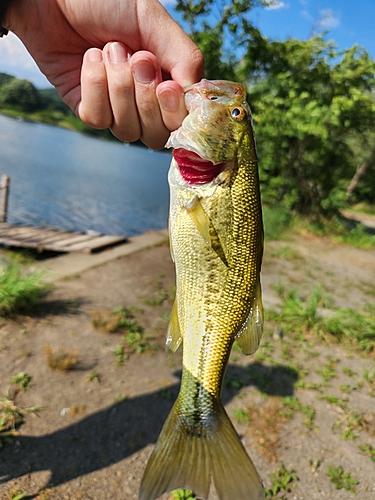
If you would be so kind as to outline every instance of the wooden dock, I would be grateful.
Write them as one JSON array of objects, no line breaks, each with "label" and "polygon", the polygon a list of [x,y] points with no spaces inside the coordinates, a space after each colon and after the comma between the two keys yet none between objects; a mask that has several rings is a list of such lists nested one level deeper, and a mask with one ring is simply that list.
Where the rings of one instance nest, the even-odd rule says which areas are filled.
[{"label": "wooden dock", "polygon": [[105,235],[80,232],[67,231],[10,224],[5,222],[0,222],[0,244],[10,247],[20,247],[24,248],[35,249],[39,252],[45,251],[64,252],[83,252],[88,253],[97,252],[109,247],[125,242],[128,239],[124,236],[117,236]]}]

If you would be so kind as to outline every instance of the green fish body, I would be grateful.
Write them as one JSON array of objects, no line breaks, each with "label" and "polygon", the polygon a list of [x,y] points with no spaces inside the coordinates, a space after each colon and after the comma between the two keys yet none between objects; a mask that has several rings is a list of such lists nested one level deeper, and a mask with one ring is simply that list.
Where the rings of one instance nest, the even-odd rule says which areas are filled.
[{"label": "green fish body", "polygon": [[207,498],[212,477],[220,500],[259,500],[265,498],[261,481],[226,413],[220,399],[221,388],[232,345],[235,339],[246,354],[252,354],[258,347],[262,333],[263,317],[260,283],[260,272],[263,249],[263,232],[256,151],[249,108],[243,86],[232,82],[203,80],[185,90],[185,101],[189,112],[180,129],[172,134],[166,146],[175,148],[169,175],[171,196],[169,225],[172,257],[176,267],[176,297],[167,336],[167,350],[174,352],[183,341],[183,368],[180,392],[173,408],[165,423],[145,471],[140,490],[139,500],[154,500],[166,491],[178,488],[191,489],[198,497]]}]

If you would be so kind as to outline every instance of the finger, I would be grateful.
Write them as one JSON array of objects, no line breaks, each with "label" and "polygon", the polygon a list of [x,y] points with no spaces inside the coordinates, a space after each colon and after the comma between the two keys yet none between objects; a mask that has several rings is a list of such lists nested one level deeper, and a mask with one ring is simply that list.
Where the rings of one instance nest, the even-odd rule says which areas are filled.
[{"label": "finger", "polygon": [[176,82],[169,80],[158,85],[156,93],[161,111],[163,121],[168,130],[171,131],[175,130],[181,126],[182,121],[187,114],[184,99],[184,92],[181,86]]},{"label": "finger", "polygon": [[202,53],[190,38],[172,18],[161,4],[153,5],[153,14],[151,18],[150,13],[150,0],[138,1],[138,13],[141,30],[141,45],[156,56],[163,70],[171,75],[174,81],[178,82],[183,87],[198,82],[203,76],[204,59]]},{"label": "finger", "polygon": [[112,123],[112,114],[108,95],[106,71],[101,49],[93,48],[86,51],[82,64],[81,79],[81,101],[76,112],[79,117],[83,122],[92,127],[101,129],[108,128]]},{"label": "finger", "polygon": [[113,121],[110,128],[113,134],[122,141],[127,142],[132,142],[138,140],[141,135],[141,127],[136,106],[133,76],[129,61],[131,54],[130,49],[125,45],[118,42],[113,42],[106,45],[103,50],[107,76],[109,97],[113,115]]},{"label": "finger", "polygon": [[135,92],[135,97],[142,131],[141,138],[144,143],[151,148],[155,149],[159,149],[164,146],[169,135],[169,132],[163,121],[156,93],[156,89],[158,85],[162,81],[161,68],[155,56],[149,52],[143,51],[139,51],[131,57],[130,62],[134,78]]}]

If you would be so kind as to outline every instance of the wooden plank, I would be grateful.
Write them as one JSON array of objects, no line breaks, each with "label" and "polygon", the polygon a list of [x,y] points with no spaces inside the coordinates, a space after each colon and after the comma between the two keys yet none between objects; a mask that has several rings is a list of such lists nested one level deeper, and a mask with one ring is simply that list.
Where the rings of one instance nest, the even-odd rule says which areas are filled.
[{"label": "wooden plank", "polygon": [[66,247],[67,251],[83,251],[89,253],[93,251],[120,243],[125,242],[127,238],[124,236],[114,236],[105,235],[98,237],[94,238],[90,241],[77,244]]},{"label": "wooden plank", "polygon": [[80,251],[89,252],[95,251],[124,242],[127,238],[124,236],[112,236],[69,231],[60,231],[55,229],[39,228],[35,228],[31,226],[20,226],[4,223],[0,223],[0,243],[9,246],[38,249],[38,251],[49,250],[60,252]]},{"label": "wooden plank", "polygon": [[93,235],[75,233],[77,234],[73,235],[72,235],[68,238],[61,238],[61,240],[56,242],[54,242],[53,246],[59,248],[66,248],[77,243],[85,242],[90,240],[93,239]]}]

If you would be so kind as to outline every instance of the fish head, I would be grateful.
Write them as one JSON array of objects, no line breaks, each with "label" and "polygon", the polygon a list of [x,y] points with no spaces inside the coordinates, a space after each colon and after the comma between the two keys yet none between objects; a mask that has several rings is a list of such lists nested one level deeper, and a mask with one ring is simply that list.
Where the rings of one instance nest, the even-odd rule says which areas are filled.
[{"label": "fish head", "polygon": [[241,146],[244,137],[253,137],[252,130],[251,112],[247,102],[245,89],[241,84],[237,83],[219,80],[208,81],[204,79],[198,83],[185,88],[185,102],[188,113],[180,128],[172,133],[166,145],[167,148],[174,148],[173,155],[183,179],[189,184],[206,184],[213,181],[222,172],[235,168],[239,146]]}]

